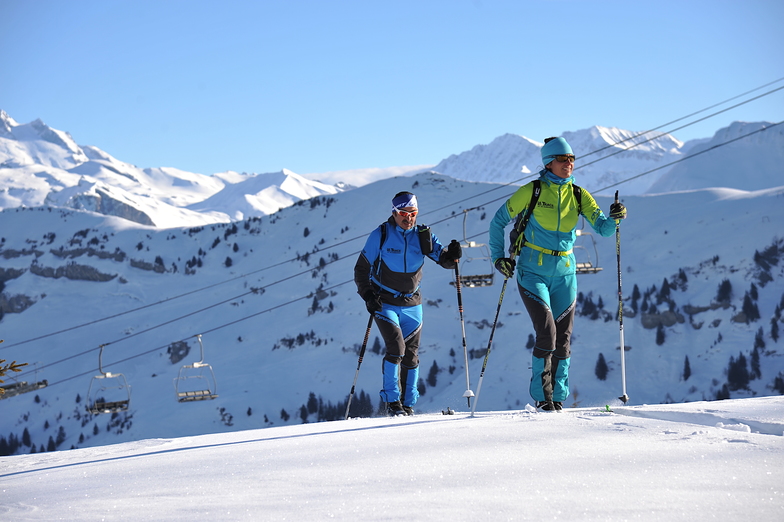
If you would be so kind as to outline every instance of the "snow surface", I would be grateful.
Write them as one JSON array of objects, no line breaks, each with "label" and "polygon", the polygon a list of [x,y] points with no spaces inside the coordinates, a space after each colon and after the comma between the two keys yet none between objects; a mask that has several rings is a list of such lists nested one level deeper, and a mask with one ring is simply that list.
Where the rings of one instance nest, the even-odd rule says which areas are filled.
[{"label": "snow surface", "polygon": [[[443,241],[463,237],[463,210],[470,208],[466,237],[486,242],[488,218],[516,187],[466,181],[431,173],[383,179],[356,189],[322,196],[258,219],[206,225],[161,200],[157,215],[195,228],[158,229],[111,216],[46,207],[7,208],[0,213],[4,299],[30,298],[29,308],[3,316],[0,358],[31,362],[19,379],[49,379],[48,388],[0,401],[0,437],[29,433],[33,443],[0,460],[0,520],[105,519],[426,519],[612,519],[691,520],[698,518],[781,520],[782,403],[773,382],[784,374],[784,363],[772,327],[781,323],[783,262],[763,271],[753,257],[769,247],[781,253],[784,186],[780,170],[774,170],[764,191],[738,191],[734,173],[723,170],[700,182],[722,187],[635,196],[622,184],[620,193],[631,214],[621,227],[629,406],[613,403],[614,414],[601,409],[620,393],[618,326],[612,314],[616,298],[615,243],[610,237],[583,244],[606,270],[580,279],[578,291],[605,305],[600,318],[577,317],[573,339],[572,394],[565,414],[534,414],[526,407],[530,352],[524,345],[531,328],[515,290],[507,293],[475,419],[466,419],[465,377],[452,273],[430,265],[425,274],[426,322],[421,350],[423,381],[438,362],[437,383],[427,385],[415,418],[314,422],[319,415],[303,409],[313,394],[330,406],[344,401],[356,368],[358,346],[368,317],[351,281],[353,263],[368,232],[389,215],[388,199],[399,190],[415,190],[422,206],[420,217]],[[191,203],[267,176],[225,172],[208,183],[175,169],[137,169],[93,148],[83,148],[100,180],[121,202],[124,183],[134,177],[142,189]],[[194,404],[177,404],[172,383],[182,362],[169,360],[168,347],[203,332],[207,361],[216,368],[219,398]],[[104,362],[109,370],[126,374],[134,392],[129,412],[117,416],[84,414],[86,391],[96,372],[97,345],[110,342]],[[468,346],[471,387],[475,390],[501,283],[463,291]],[[659,346],[655,330],[629,311],[631,289],[661,287],[664,279],[674,284],[670,304],[682,320],[664,328],[667,340]],[[0,193],[13,206],[47,196],[50,187],[66,188],[78,175],[48,165],[0,167],[5,180],[24,170],[36,182]],[[733,401],[708,402],[726,387],[728,359],[753,356],[757,332],[764,343],[758,376],[732,394]],[[378,400],[380,354],[368,351],[356,390]],[[116,277],[105,282],[39,275],[82,266]],[[734,319],[754,286],[762,320],[745,323]],[[730,279],[735,293],[728,307],[711,307],[721,280]],[[50,451],[44,444],[60,428],[65,434],[60,451]],[[606,356],[609,376],[601,381],[594,371],[600,354]],[[486,269],[487,259],[471,269],[467,248],[462,273]],[[600,193],[596,199],[606,211],[612,198]],[[691,378],[684,379],[684,357],[691,362]],[[447,406],[459,412],[453,416],[440,415]],[[201,263],[186,274],[190,260]],[[689,284],[678,284],[681,269]],[[578,185],[590,176],[580,170]]]},{"label": "snow surface", "polygon": [[621,406],[568,409],[561,413],[538,413],[529,405],[519,411],[416,415],[412,417],[359,419],[168,439],[150,439],[93,448],[0,458],[0,519],[21,521],[82,520],[417,520],[645,520],[656,521],[733,520],[778,521],[784,519],[784,396],[652,406]]}]

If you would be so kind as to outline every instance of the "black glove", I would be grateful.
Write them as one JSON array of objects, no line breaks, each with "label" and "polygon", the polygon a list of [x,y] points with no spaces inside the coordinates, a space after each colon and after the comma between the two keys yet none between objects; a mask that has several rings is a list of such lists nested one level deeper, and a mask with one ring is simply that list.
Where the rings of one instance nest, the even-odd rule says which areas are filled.
[{"label": "black glove", "polygon": [[462,249],[460,243],[455,240],[452,240],[442,255],[443,255],[444,260],[450,261],[454,261],[460,259],[462,255]]},{"label": "black glove", "polygon": [[380,296],[371,289],[366,291],[362,297],[365,302],[367,310],[370,314],[374,314],[377,312],[382,310],[382,304]]},{"label": "black glove", "polygon": [[507,278],[511,278],[514,276],[514,272],[516,263],[515,263],[514,259],[508,258],[499,258],[494,263],[497,270]]},{"label": "black glove", "polygon": [[610,212],[609,217],[612,219],[625,219],[627,216],[627,210],[623,203],[618,202],[616,203],[612,203],[610,207]]}]

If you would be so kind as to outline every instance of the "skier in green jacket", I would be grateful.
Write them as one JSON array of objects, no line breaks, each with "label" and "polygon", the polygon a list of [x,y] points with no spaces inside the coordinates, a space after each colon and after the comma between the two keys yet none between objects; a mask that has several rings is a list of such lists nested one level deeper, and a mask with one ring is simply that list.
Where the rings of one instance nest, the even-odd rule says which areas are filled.
[{"label": "skier in green jacket", "polygon": [[570,342],[574,319],[577,285],[573,247],[576,236],[576,228],[581,213],[595,231],[602,236],[609,237],[614,233],[617,221],[626,217],[626,207],[621,203],[611,205],[609,218],[605,216],[593,197],[586,190],[573,188],[574,178],[572,174],[575,158],[572,149],[563,137],[547,138],[541,152],[544,167],[539,174],[540,194],[523,234],[513,238],[510,253],[518,252],[518,261],[506,254],[504,229],[514,220],[522,220],[527,213],[534,190],[534,181],[522,186],[498,209],[490,224],[490,248],[495,267],[507,278],[513,277],[517,266],[517,280],[519,292],[533,324],[536,336],[532,357],[532,371],[530,393],[538,408],[544,410],[560,410],[569,393]]}]

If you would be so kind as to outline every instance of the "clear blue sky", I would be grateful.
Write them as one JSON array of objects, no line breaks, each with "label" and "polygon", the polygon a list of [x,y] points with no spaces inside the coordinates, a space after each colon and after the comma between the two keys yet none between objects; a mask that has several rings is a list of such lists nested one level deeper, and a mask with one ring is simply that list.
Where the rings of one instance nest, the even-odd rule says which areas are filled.
[{"label": "clear blue sky", "polygon": [[[0,108],[22,124],[39,118],[52,127],[70,132],[79,144],[97,146],[121,160],[143,167],[169,166],[205,174],[223,171],[271,172],[286,168],[302,174],[359,168],[431,164],[510,132],[542,141],[544,137],[601,124],[641,132],[784,77],[784,2],[776,0],[547,1],[439,0],[352,1],[50,0],[0,0]],[[784,120],[784,90],[673,134],[681,140],[706,137],[733,121]],[[756,94],[784,85],[780,82]]]}]

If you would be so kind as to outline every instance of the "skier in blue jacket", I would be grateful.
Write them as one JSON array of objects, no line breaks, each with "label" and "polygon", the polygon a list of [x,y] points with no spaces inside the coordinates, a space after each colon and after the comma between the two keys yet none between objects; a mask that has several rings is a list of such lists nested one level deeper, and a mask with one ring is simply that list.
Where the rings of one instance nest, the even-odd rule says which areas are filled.
[{"label": "skier in blue jacket", "polygon": [[382,363],[382,379],[383,387],[379,394],[390,415],[411,415],[418,398],[419,363],[418,354],[422,323],[422,302],[420,286],[425,258],[429,258],[446,269],[453,269],[461,254],[461,245],[454,240],[446,249],[425,225],[415,226],[418,209],[417,197],[409,192],[399,192],[392,200],[392,214],[389,219],[371,232],[354,268],[354,278],[359,294],[365,302],[367,310],[372,314],[386,345],[386,353]]},{"label": "skier in blue jacket", "polygon": [[577,285],[573,247],[576,236],[576,228],[581,213],[598,234],[607,237],[613,235],[618,220],[626,218],[626,207],[621,203],[612,203],[609,218],[605,216],[590,193],[584,189],[573,187],[574,178],[572,174],[575,157],[571,148],[563,137],[546,139],[541,154],[544,167],[539,178],[541,192],[523,234],[512,236],[516,244],[510,245],[510,253],[519,252],[517,262],[505,252],[504,228],[515,219],[522,220],[527,213],[534,190],[534,181],[522,186],[499,208],[490,224],[490,241],[491,255],[496,267],[505,277],[510,278],[516,273],[519,293],[531,319],[536,337],[532,357],[532,375],[530,385],[530,393],[538,408],[545,410],[560,410],[569,393],[570,342],[574,319]]}]

